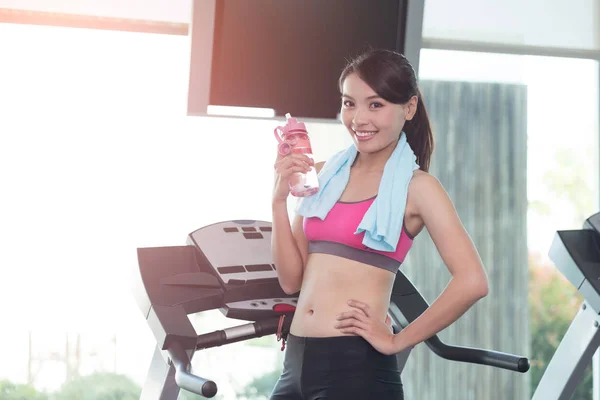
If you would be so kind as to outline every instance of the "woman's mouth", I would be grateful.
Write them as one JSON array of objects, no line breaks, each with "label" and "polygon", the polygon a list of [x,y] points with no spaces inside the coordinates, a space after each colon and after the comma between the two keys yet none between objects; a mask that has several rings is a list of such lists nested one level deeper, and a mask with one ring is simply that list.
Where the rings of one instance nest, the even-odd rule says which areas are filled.
[{"label": "woman's mouth", "polygon": [[359,141],[367,141],[374,137],[378,131],[355,130],[353,130],[356,138]]}]

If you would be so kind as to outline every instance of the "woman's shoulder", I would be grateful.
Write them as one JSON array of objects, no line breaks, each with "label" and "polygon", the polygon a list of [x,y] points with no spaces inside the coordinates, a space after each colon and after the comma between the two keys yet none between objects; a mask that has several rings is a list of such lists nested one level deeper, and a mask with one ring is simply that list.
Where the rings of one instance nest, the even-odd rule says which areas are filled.
[{"label": "woman's shoulder", "polygon": [[434,176],[422,170],[418,169],[413,171],[413,175],[411,179],[410,186],[416,186],[420,189],[426,188],[426,187],[434,185],[440,185],[439,180]]},{"label": "woman's shoulder", "polygon": [[408,189],[408,203],[414,205],[428,199],[432,199],[432,197],[437,197],[440,193],[445,191],[442,185],[436,177],[422,170],[414,170]]}]

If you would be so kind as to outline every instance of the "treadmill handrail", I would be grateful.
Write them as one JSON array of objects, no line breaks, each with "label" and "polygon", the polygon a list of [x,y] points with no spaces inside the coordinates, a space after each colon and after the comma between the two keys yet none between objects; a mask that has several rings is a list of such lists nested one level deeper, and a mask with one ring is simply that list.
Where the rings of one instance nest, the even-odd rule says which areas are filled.
[{"label": "treadmill handrail", "polygon": [[[425,341],[426,345],[436,354],[441,357],[449,360],[466,362],[485,365],[520,372],[527,372],[529,369],[529,360],[525,357],[491,350],[449,345],[442,342],[436,334]],[[395,279],[390,302],[390,314],[395,323],[404,328],[414,321],[429,308],[429,304],[408,278],[400,270]]]},{"label": "treadmill handrail", "polygon": [[215,382],[195,375],[189,372],[191,365],[190,360],[185,351],[179,343],[173,342],[167,350],[172,363],[175,368],[175,381],[179,387],[196,394],[209,398],[211,398],[217,394],[217,386]]},{"label": "treadmill handrail", "polygon": [[[437,335],[436,335],[425,341],[428,347],[437,355],[448,360],[459,361],[490,366],[524,373],[528,371],[530,366],[529,361],[526,357],[490,350],[448,345],[442,342]],[[266,335],[276,333],[279,317],[255,321],[256,322],[215,331],[198,336],[196,350],[224,345],[242,340],[245,340]],[[284,329],[289,329],[290,319],[289,317]]]},{"label": "treadmill handrail", "polygon": [[529,361],[526,357],[490,350],[483,349],[449,345],[442,342],[437,335],[425,341],[426,345],[436,354],[441,357],[449,360],[479,364],[500,368],[523,373],[528,371],[530,367]]}]

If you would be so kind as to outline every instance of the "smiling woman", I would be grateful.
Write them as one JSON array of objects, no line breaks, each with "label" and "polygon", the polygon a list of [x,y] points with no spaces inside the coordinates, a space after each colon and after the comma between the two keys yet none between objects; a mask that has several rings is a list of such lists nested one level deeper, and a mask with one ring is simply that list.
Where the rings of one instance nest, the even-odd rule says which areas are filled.
[{"label": "smiling woman", "polygon": [[[294,168],[310,165],[310,160],[302,155],[280,157],[275,165],[277,176],[273,198],[273,257],[282,289],[291,294],[301,290],[290,330],[290,338],[281,376],[271,395],[271,400],[294,399],[403,399],[403,387],[395,355],[433,336],[454,322],[488,292],[487,278],[477,251],[461,223],[450,199],[437,179],[427,173],[433,145],[432,132],[413,69],[404,56],[390,50],[371,50],[352,61],[342,72],[339,82],[342,99],[341,120],[354,141],[351,146],[337,153],[319,168],[320,192],[303,199],[292,225],[287,216],[288,179]],[[413,240],[425,226],[452,276],[448,286],[427,311],[397,334],[393,334],[385,321],[394,278],[412,245]]]},{"label": "smiling woman", "polygon": [[[354,134],[358,151],[364,150],[363,158],[368,157],[373,150],[387,145],[394,146],[400,133],[404,131],[407,140],[414,152],[421,170],[428,171],[433,145],[433,137],[425,105],[417,83],[415,71],[404,56],[388,51],[379,50],[371,53],[367,56],[359,57],[345,68],[339,79],[339,86],[342,93],[342,102],[341,119],[349,131]],[[369,141],[368,147],[357,143]],[[380,133],[374,141],[375,133]]]}]

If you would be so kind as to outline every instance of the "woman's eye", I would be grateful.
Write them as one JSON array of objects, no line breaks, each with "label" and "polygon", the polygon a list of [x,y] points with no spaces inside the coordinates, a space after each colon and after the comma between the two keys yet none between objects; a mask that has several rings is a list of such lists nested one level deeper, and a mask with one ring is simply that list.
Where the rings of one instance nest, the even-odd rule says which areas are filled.
[{"label": "woman's eye", "polygon": [[[342,103],[344,107],[353,107],[354,105],[354,103],[352,101],[346,100]],[[383,104],[378,102],[374,102],[369,105],[373,108],[379,108],[383,107]]]}]

